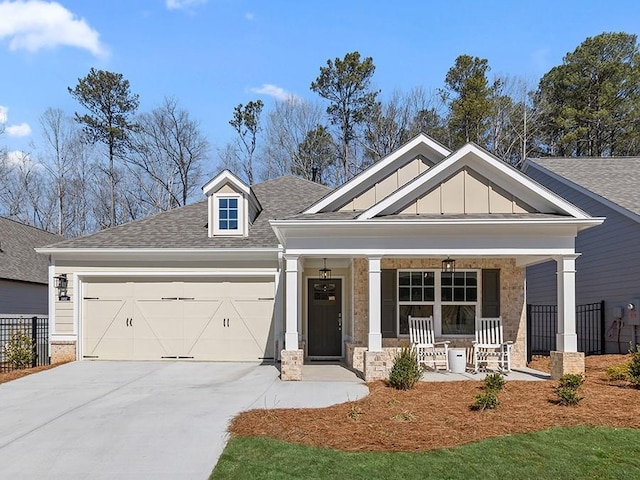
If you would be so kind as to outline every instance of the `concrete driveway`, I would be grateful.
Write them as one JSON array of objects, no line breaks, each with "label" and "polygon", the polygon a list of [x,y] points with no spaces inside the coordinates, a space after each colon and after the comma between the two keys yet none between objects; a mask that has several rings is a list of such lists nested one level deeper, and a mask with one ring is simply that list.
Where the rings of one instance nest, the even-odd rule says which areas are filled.
[{"label": "concrete driveway", "polygon": [[50,479],[207,479],[227,441],[226,430],[229,420],[240,411],[256,408],[320,407],[361,398],[368,393],[367,387],[355,378],[336,382],[328,381],[280,382],[276,366],[240,363],[152,362],[85,362],[72,363],[0,385],[0,479],[17,479],[45,478]]}]

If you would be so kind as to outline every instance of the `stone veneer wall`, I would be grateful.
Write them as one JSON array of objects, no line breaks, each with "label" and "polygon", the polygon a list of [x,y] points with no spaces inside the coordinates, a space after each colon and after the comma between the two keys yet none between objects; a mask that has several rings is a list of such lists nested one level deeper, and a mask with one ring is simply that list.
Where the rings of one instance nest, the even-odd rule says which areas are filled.
[{"label": "stone veneer wall", "polygon": [[51,343],[51,350],[50,355],[52,364],[72,361],[76,361],[76,343],[73,341],[55,341]]},{"label": "stone veneer wall", "polygon": [[551,378],[554,380],[559,380],[562,375],[567,374],[585,374],[585,356],[583,352],[568,352],[550,351],[550,360]]},{"label": "stone veneer wall", "polygon": [[[513,341],[511,365],[516,368],[526,366],[526,316],[525,293],[525,268],[516,266],[514,259],[456,259],[456,269],[500,269],[501,295],[500,301],[505,341]],[[368,340],[368,262],[366,258],[357,258],[353,260],[354,290],[353,310],[354,318],[354,330],[353,341],[346,345],[347,364],[355,370],[364,373],[365,369],[365,356]],[[441,269],[441,259],[418,258],[382,258],[381,269]],[[408,345],[408,339],[383,338],[383,347],[391,355],[398,346]],[[465,339],[452,339],[449,347],[472,347],[472,338]],[[376,363],[388,363],[379,358]]]},{"label": "stone veneer wall", "polygon": [[304,360],[304,350],[301,349],[297,350],[281,350],[281,380],[286,381],[298,381],[302,380],[302,371]]}]

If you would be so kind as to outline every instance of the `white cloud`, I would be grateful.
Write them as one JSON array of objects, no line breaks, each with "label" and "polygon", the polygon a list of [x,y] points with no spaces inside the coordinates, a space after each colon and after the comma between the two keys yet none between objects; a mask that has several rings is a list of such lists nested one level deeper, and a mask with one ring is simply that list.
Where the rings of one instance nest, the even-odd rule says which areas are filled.
[{"label": "white cloud", "polygon": [[7,122],[8,118],[8,107],[7,107],[0,105],[0,124],[3,124]]},{"label": "white cloud", "polygon": [[279,100],[286,101],[292,101],[298,98],[297,96],[287,91],[282,88],[275,85],[269,84],[264,84],[260,87],[255,87],[250,89],[251,92],[271,96]]},{"label": "white cloud", "polygon": [[249,21],[251,21],[255,19],[255,14],[250,12],[246,12],[248,13],[245,13],[245,19]]},{"label": "white cloud", "polygon": [[166,0],[166,6],[169,10],[190,9],[197,6],[204,4],[208,1],[206,0]]},{"label": "white cloud", "polygon": [[10,51],[23,50],[31,52],[36,52],[44,48],[53,48],[60,45],[76,47],[87,50],[97,57],[105,57],[108,53],[106,47],[99,41],[99,33],[88,25],[84,19],[78,18],[71,12],[58,3],[39,0],[18,0],[0,2],[0,40],[8,39]]},{"label": "white cloud", "polygon": [[26,123],[21,123],[21,124],[6,126],[6,132],[9,136],[18,137],[22,137],[29,136],[32,131],[30,126]]},{"label": "white cloud", "polygon": [[9,165],[14,166],[27,166],[32,164],[31,159],[28,153],[18,150],[17,150],[7,152],[6,159]]}]

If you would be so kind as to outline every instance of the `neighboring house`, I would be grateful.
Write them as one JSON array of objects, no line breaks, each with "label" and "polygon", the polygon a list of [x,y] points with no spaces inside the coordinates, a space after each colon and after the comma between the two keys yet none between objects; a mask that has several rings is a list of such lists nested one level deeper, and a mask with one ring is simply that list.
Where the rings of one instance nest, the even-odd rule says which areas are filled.
[{"label": "neighboring house", "polygon": [[59,236],[0,216],[0,315],[48,315],[48,257],[39,254],[33,249],[61,240]]},{"label": "neighboring house", "polygon": [[[607,353],[628,352],[629,342],[640,343],[640,336],[636,336],[639,313],[628,310],[627,305],[631,303],[640,309],[640,218],[640,158],[551,158],[527,159],[523,169],[529,176],[590,214],[607,218],[601,226],[578,233],[575,250],[582,255],[576,259],[576,302],[581,305],[605,300],[605,349]],[[527,268],[527,302],[533,304],[556,304],[557,285],[548,279],[556,272],[554,264],[545,263]]]},{"label": "neighboring house", "polygon": [[[421,134],[335,190],[294,177],[284,177],[249,186],[226,170],[202,187],[208,200],[90,235],[37,250],[52,256],[56,276],[65,275],[69,281],[68,296],[62,299],[52,290],[54,325],[51,341],[53,358],[140,359],[181,358],[252,361],[280,359],[282,379],[301,379],[303,360],[342,359],[369,380],[386,377],[397,346],[408,343],[408,315],[434,317],[436,336],[470,347],[478,318],[502,316],[506,339],[514,342],[513,366],[526,365],[525,266],[553,257],[559,263],[562,285],[558,350],[551,358],[556,372],[584,369],[584,357],[577,353],[574,301],[574,239],[579,231],[602,223],[477,146],[468,144],[454,152]],[[455,273],[443,272],[443,260],[455,259]]]}]

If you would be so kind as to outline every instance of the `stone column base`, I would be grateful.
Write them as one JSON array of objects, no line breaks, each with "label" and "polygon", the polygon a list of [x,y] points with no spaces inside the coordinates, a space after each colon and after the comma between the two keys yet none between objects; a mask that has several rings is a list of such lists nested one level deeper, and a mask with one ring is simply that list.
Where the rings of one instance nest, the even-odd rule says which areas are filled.
[{"label": "stone column base", "polygon": [[570,352],[550,351],[550,361],[551,377],[553,380],[557,380],[563,375],[568,373],[575,374],[585,374],[585,356],[583,352]]},{"label": "stone column base", "polygon": [[74,361],[76,360],[76,341],[51,341],[50,354],[52,364],[59,363]]},{"label": "stone column base", "polygon": [[304,350],[300,349],[296,350],[281,350],[281,380],[286,381],[298,381],[302,380],[302,373],[304,354]]},{"label": "stone column base", "polygon": [[390,371],[393,365],[393,358],[389,350],[379,351],[367,351],[364,352],[364,379],[366,382],[370,382],[378,380],[384,380],[388,379]]}]

